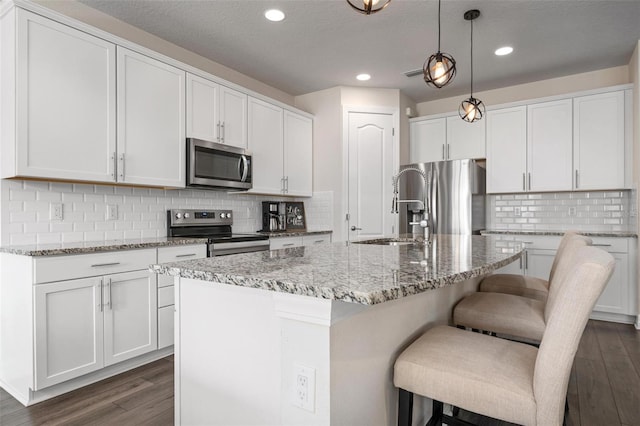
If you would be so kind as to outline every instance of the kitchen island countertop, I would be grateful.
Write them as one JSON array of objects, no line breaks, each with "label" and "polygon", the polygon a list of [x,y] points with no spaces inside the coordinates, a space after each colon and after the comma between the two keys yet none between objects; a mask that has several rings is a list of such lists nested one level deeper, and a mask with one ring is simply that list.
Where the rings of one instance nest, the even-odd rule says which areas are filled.
[{"label": "kitchen island countertop", "polygon": [[156,273],[225,284],[369,305],[381,303],[449,285],[487,274],[516,260],[521,254],[521,246],[507,247],[499,242],[497,238],[488,236],[475,236],[441,235],[435,237],[431,246],[425,248],[423,244],[387,245],[334,243],[320,246],[294,248],[153,265],[151,269]]},{"label": "kitchen island countertop", "polygon": [[333,231],[329,230],[310,230],[308,231],[258,231],[259,234],[265,235],[270,238],[287,237],[292,237],[310,235],[332,234]]},{"label": "kitchen island countertop", "polygon": [[[564,235],[565,231],[559,230],[481,230],[482,235],[523,235],[556,236],[560,236]],[[590,237],[605,237],[628,238],[637,238],[638,236],[637,232],[627,231],[577,231],[581,234]]]}]

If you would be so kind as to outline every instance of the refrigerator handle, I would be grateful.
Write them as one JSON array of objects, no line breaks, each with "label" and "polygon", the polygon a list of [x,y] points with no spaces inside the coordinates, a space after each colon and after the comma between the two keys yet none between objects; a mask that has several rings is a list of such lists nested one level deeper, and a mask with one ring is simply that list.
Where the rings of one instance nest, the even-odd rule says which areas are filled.
[{"label": "refrigerator handle", "polygon": [[524,172],[522,175],[522,183],[523,191],[526,190],[526,175]]},{"label": "refrigerator handle", "polygon": [[443,160],[447,159],[445,157],[445,144],[442,144],[442,158]]}]

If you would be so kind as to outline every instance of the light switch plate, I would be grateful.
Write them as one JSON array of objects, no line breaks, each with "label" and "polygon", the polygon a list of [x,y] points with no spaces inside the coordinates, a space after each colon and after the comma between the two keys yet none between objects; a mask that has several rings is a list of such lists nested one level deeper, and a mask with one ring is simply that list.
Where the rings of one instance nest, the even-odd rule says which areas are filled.
[{"label": "light switch plate", "polygon": [[63,204],[61,203],[51,203],[50,208],[50,218],[51,220],[55,220],[62,221],[63,219]]},{"label": "light switch plate", "polygon": [[118,206],[116,205],[108,205],[107,208],[107,220],[117,220],[118,218]]}]

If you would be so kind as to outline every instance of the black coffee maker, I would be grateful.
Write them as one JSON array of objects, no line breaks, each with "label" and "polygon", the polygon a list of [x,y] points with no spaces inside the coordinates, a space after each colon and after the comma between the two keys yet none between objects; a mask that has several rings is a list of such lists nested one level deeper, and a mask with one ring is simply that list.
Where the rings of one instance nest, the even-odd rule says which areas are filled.
[{"label": "black coffee maker", "polygon": [[262,202],[262,232],[277,232],[286,230],[286,218],[285,214],[286,210],[286,203],[282,202]]}]

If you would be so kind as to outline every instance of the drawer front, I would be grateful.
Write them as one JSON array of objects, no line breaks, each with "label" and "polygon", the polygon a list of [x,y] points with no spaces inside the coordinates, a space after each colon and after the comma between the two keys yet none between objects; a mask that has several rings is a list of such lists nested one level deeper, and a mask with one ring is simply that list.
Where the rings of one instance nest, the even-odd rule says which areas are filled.
[{"label": "drawer front", "polygon": [[310,246],[320,244],[327,244],[331,242],[331,235],[329,234],[320,234],[318,235],[307,235],[303,236],[303,245],[306,246]]},{"label": "drawer front", "polygon": [[[207,248],[206,244],[200,244],[196,245],[179,246],[167,247],[162,247],[158,248],[158,263],[166,263],[194,259],[206,258],[207,254]],[[158,288],[174,285],[174,277],[172,276],[159,274],[157,284]]]},{"label": "drawer front", "polygon": [[269,239],[270,245],[270,250],[286,248],[299,247],[303,245],[303,239],[300,235],[300,237],[278,237]]},{"label": "drawer front", "polygon": [[163,287],[158,289],[158,308],[174,305],[174,285],[170,286]]},{"label": "drawer front", "polygon": [[161,349],[170,346],[174,344],[174,305],[158,309],[158,349]]},{"label": "drawer front", "polygon": [[199,244],[197,245],[162,247],[158,248],[158,263],[165,263],[185,260],[205,258],[207,255],[206,244]]},{"label": "drawer front", "polygon": [[150,249],[128,250],[77,255],[42,257],[35,258],[34,267],[34,280],[36,284],[41,283],[73,279],[111,274],[146,269],[152,264],[156,263],[156,248]]},{"label": "drawer front", "polygon": [[628,244],[628,238],[602,237],[592,237],[593,245],[601,248],[608,252],[613,253],[628,253],[629,249]]}]

